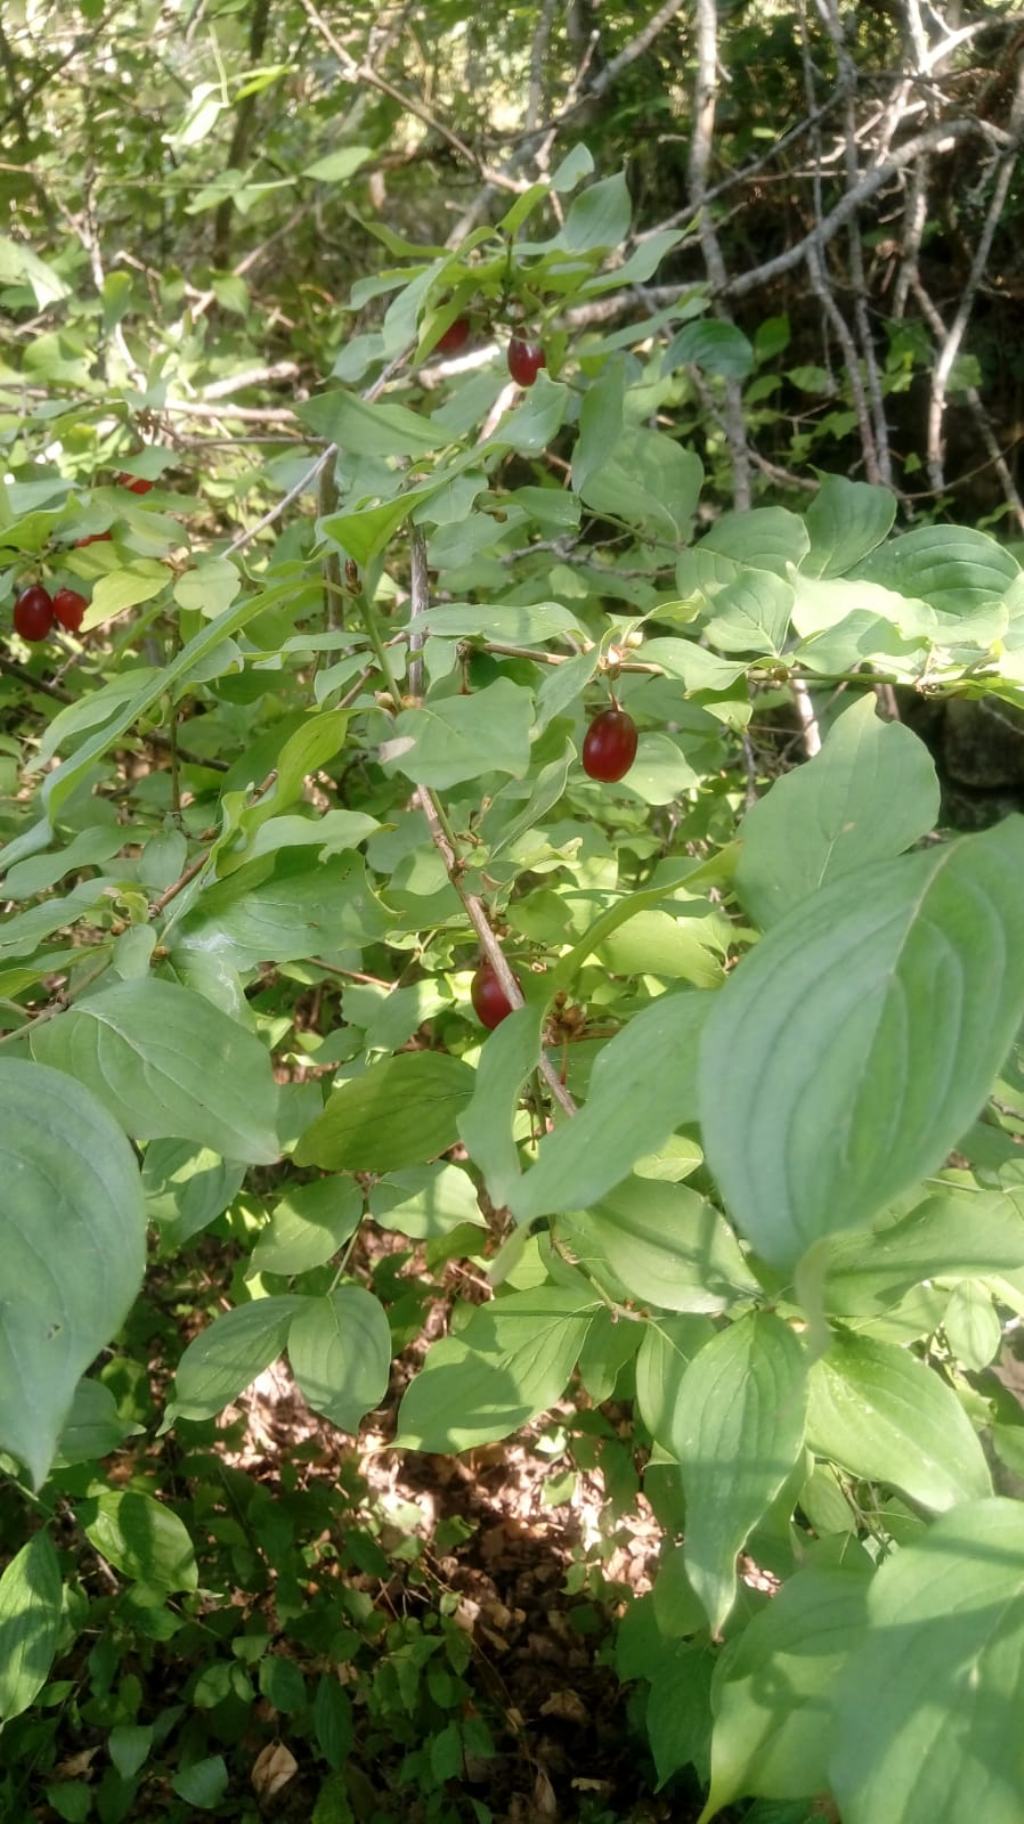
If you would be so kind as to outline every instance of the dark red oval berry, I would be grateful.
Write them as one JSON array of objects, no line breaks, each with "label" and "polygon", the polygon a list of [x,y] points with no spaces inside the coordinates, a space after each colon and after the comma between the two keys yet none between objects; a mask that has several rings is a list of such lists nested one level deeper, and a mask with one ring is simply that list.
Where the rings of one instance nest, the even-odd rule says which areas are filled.
[{"label": "dark red oval berry", "polygon": [[149,492],[154,485],[152,481],[123,472],[118,478],[118,483],[137,495],[143,495]]},{"label": "dark red oval berry", "polygon": [[484,961],[475,973],[471,986],[471,999],[474,1010],[483,1025],[491,1031],[514,1010],[490,962]]},{"label": "dark red oval berry", "polygon": [[518,385],[530,388],[534,383],[540,368],[546,366],[546,355],[541,344],[514,338],[509,343],[507,355],[508,372]]},{"label": "dark red oval berry", "polygon": [[65,587],[57,591],[53,599],[53,611],[58,622],[67,630],[77,632],[80,627],[88,602],[85,597],[75,590]]},{"label": "dark red oval berry", "polygon": [[100,542],[107,541],[112,539],[112,533],[109,531],[93,534],[75,541],[75,548],[83,548],[90,545],[95,542]]},{"label": "dark red oval berry", "polygon": [[631,716],[621,709],[613,707],[598,714],[590,724],[583,743],[582,762],[584,769],[592,779],[610,783],[622,779],[635,761],[638,742],[637,727]]},{"label": "dark red oval berry", "polygon": [[52,628],[54,616],[53,604],[48,591],[42,585],[33,585],[22,592],[15,601],[13,613],[13,623],[16,631],[25,641],[36,642],[46,639]]},{"label": "dark red oval berry", "polygon": [[471,329],[469,317],[459,316],[452,322],[439,339],[436,345],[436,351],[444,355],[454,355],[461,351],[469,340]]}]

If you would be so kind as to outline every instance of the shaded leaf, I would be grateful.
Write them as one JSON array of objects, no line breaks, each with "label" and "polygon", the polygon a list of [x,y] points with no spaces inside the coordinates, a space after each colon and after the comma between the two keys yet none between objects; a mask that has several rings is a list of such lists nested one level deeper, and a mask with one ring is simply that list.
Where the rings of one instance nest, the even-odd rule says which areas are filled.
[{"label": "shaded leaf", "polygon": [[807,1391],[805,1354],[794,1332],[778,1317],[763,1311],[746,1316],[715,1336],[695,1357],[683,1377],[673,1431],[675,1453],[680,1464],[687,1505],[685,1559],[688,1575],[707,1612],[713,1633],[719,1633],[732,1608],[736,1593],[736,1556],[793,1469],[803,1447]]},{"label": "shaded leaf", "polygon": [[18,1290],[0,1305],[0,1445],[27,1464],[36,1487],[44,1480],[82,1374],[124,1321],[142,1282],[145,1253],[143,1199],[137,1164],[127,1140],[91,1091],[61,1073],[22,1060],[0,1060],[0,1175],[5,1189],[0,1210],[0,1246],[5,1284]]}]

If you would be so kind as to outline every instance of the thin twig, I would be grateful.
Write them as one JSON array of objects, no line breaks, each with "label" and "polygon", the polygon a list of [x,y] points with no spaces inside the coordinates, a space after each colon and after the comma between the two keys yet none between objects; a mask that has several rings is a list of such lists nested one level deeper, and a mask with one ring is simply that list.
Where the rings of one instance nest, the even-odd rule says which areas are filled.
[{"label": "thin twig", "polygon": [[429,605],[429,583],[425,540],[421,528],[413,526],[411,534],[410,556],[411,568],[410,595],[410,618],[408,632],[409,654],[408,683],[410,694],[416,698],[422,697],[423,681],[422,649],[427,635],[425,618]]},{"label": "thin twig", "polygon": [[300,0],[312,24],[339,62],[347,80],[351,83],[370,84],[417,118],[479,172],[492,186],[518,194],[525,188],[525,184],[486,164],[474,150],[445,124],[434,116],[418,98],[407,96],[367,62],[358,60],[343,46],[311,0]]},{"label": "thin twig", "polygon": [[[518,1008],[526,1004],[518,983],[508,964],[480,899],[466,889],[462,881],[462,864],[444,827],[443,814],[434,794],[427,787],[418,786],[414,795],[426,819],[431,837],[444,863],[448,877],[460,900],[478,937],[484,954],[490,964],[510,1006]],[[552,1093],[566,1114],[571,1116],[577,1112],[575,1101],[560,1079],[558,1073],[542,1049],[539,1066]]]},{"label": "thin twig", "polygon": [[995,233],[1001,218],[1017,162],[1024,128],[1024,64],[1023,60],[1018,71],[1016,88],[1010,116],[1010,141],[1000,161],[992,196],[964,290],[933,370],[927,429],[927,464],[932,487],[941,492],[944,486],[943,422],[948,381],[968,324],[976,295],[987,265]]}]

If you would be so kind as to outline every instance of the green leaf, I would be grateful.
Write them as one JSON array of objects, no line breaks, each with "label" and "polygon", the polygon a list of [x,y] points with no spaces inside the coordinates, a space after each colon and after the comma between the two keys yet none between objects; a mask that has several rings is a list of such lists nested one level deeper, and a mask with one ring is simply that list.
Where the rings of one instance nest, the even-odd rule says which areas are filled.
[{"label": "green leaf", "polygon": [[790,1268],[819,1237],[861,1224],[940,1164],[977,1115],[1024,1012],[1024,906],[1019,885],[1024,864],[1024,819],[1012,817],[990,831],[872,867],[823,888],[785,917],[727,979],[704,1031],[699,1068],[702,1133],[708,1161],[734,1220],[763,1258]]},{"label": "green leaf", "polygon": [[0,1722],[8,1722],[25,1711],[47,1680],[62,1629],[62,1584],[58,1558],[48,1533],[40,1530],[8,1563],[0,1579]]},{"label": "green leaf", "polygon": [[171,1254],[217,1219],[233,1201],[243,1182],[245,1166],[224,1161],[218,1153],[188,1141],[156,1140],[147,1145],[143,1167],[147,1220],[159,1225],[161,1254]]},{"label": "green leaf", "polygon": [[262,1658],[259,1665],[259,1682],[260,1692],[275,1709],[284,1714],[290,1714],[306,1707],[307,1700],[306,1684],[303,1674],[294,1661],[281,1654],[272,1653]]},{"label": "green leaf", "polygon": [[962,1279],[1016,1271],[1024,1266],[1024,1222],[1010,1193],[987,1193],[949,1188],[924,1199],[903,1216],[881,1218],[871,1229],[834,1238],[830,1247],[825,1295],[828,1309],[839,1316],[867,1317],[887,1309],[925,1279]]},{"label": "green leaf", "polygon": [[566,194],[595,169],[592,155],[584,143],[577,142],[561,159],[551,177],[551,188],[561,194]]},{"label": "green leaf", "polygon": [[[349,718],[345,711],[331,710],[308,716],[284,742],[275,760],[276,779],[272,788],[255,804],[242,809],[227,844],[218,845],[218,873],[224,874],[240,866],[252,853],[257,832],[302,794],[307,777],[315,774],[338,753],[344,742]],[[353,813],[341,812],[342,817],[353,818]]]},{"label": "green leaf", "polygon": [[194,1762],[178,1771],[170,1783],[176,1795],[188,1804],[203,1810],[215,1810],[228,1787],[228,1772],[224,1757],[217,1755]]},{"label": "green leaf", "polygon": [[329,1260],[355,1232],[363,1213],[363,1191],[353,1179],[346,1177],[328,1177],[309,1184],[296,1186],[274,1205],[270,1223],[260,1233],[251,1258],[251,1272],[290,1276],[303,1273]]},{"label": "green leaf", "polygon": [[668,676],[681,678],[688,692],[709,691],[727,691],[746,672],[746,661],[727,661],[691,639],[660,637],[645,641],[642,650],[644,660],[660,665]]},{"label": "green leaf", "polygon": [[834,1568],[809,1565],[785,1582],[775,1598],[728,1644],[716,1668],[712,1692],[714,1720],[711,1748],[711,1791],[698,1824],[705,1824],[729,1803],[745,1795],[787,1800],[825,1791],[833,1730],[832,1698],[836,1680],[865,1631],[871,1568],[862,1555],[852,1555],[849,1563]]},{"label": "green leaf", "polygon": [[480,1208],[474,1183],[468,1173],[456,1165],[445,1163],[410,1168],[385,1174],[372,1188],[369,1197],[369,1214],[378,1225],[417,1240],[426,1240],[440,1237],[465,1224],[486,1228],[486,1220]]},{"label": "green leaf", "polygon": [[810,1375],[807,1428],[808,1443],[817,1454],[833,1460],[855,1476],[892,1486],[928,1510],[938,1511],[991,1493],[991,1482],[982,1447],[958,1399],[940,1375],[900,1346],[863,1337],[836,1337],[827,1355],[815,1363]]},{"label": "green leaf", "polygon": [[185,611],[200,612],[209,619],[227,610],[243,583],[238,568],[227,558],[213,557],[202,560],[195,569],[185,572],[174,585],[173,594],[175,600]]},{"label": "green leaf", "polygon": [[222,1313],[190,1342],[179,1363],[175,1383],[174,1414],[194,1421],[215,1417],[283,1352],[292,1320],[304,1302],[299,1294],[257,1299]]},{"label": "green leaf", "polygon": [[45,262],[23,241],[17,241],[6,235],[0,235],[0,284],[9,285],[24,282],[31,287],[37,308],[41,311],[71,295],[71,289],[52,267]]},{"label": "green leaf", "polygon": [[447,440],[443,432],[428,419],[402,405],[390,403],[369,403],[347,389],[337,388],[319,395],[298,408],[298,416],[309,428],[337,444],[350,456],[419,456],[433,451]]},{"label": "green leaf", "polygon": [[[349,852],[319,863],[311,859],[293,870],[287,862],[267,880],[257,872],[258,885],[248,885],[254,876],[241,870],[206,890],[179,926],[174,956],[175,966],[186,953],[203,955],[240,971],[265,961],[282,962],[305,959],[352,944],[359,947],[381,936],[391,921],[369,888],[361,859]],[[252,862],[261,834],[271,829],[269,822],[258,835],[247,860]]]},{"label": "green leaf", "polygon": [[[46,778],[42,793],[47,816],[53,823],[59,810],[108,747],[164,695],[170,692],[224,642],[259,613],[286,602],[296,615],[318,598],[315,585],[297,586],[293,580],[236,602],[200,631],[167,666],[143,673],[143,681],[74,755]],[[13,843],[0,853],[0,864],[17,858]]]},{"label": "green leaf", "polygon": [[474,1310],[457,1335],[447,1337],[429,1347],[423,1366],[406,1390],[399,1413],[396,1447],[438,1452],[458,1451],[508,1435],[560,1397],[582,1349],[595,1303],[585,1291],[544,1285],[535,1291],[512,1292]]},{"label": "green leaf", "polygon": [[356,1434],[365,1415],[380,1404],[387,1391],[391,1357],[391,1334],[385,1313],[378,1299],[360,1286],[340,1286],[323,1298],[302,1298],[300,1309],[292,1321],[288,1337],[289,1360],[299,1387],[310,1406],[344,1431]]},{"label": "green leaf", "polygon": [[539,455],[548,447],[561,427],[571,396],[566,386],[552,380],[542,369],[524,401],[502,419],[482,447],[486,450],[505,447],[526,455]]},{"label": "green leaf", "polygon": [[43,767],[60,751],[67,751],[74,735],[101,728],[117,714],[127,699],[135,698],[143,687],[161,675],[156,669],[144,667],[126,672],[64,707],[52,719],[43,732],[36,758],[39,767]]},{"label": "green leaf", "polygon": [[589,478],[612,459],[622,433],[626,375],[624,358],[620,356],[609,361],[596,381],[587,389],[580,407],[578,435],[574,450],[572,466],[572,485],[577,493],[582,492]]},{"label": "green leaf", "polygon": [[760,1287],[749,1271],[731,1231],[716,1210],[697,1193],[683,1186],[629,1177],[583,1214],[560,1218],[556,1229],[585,1268],[600,1275],[601,1266],[608,1265],[627,1294],[644,1304],[667,1311],[718,1313],[745,1296],[759,1297]]},{"label": "green leaf", "polygon": [[[654,230],[645,232],[642,239],[623,262],[586,280],[579,288],[579,298],[589,299],[614,290],[645,283],[653,274],[667,254],[686,237],[683,230]],[[678,306],[671,306],[602,339],[602,351],[640,341],[679,314]]]},{"label": "green leaf", "polygon": [[25,1462],[37,1487],[44,1481],[82,1374],[123,1323],[142,1282],[145,1253],[143,1199],[137,1164],[127,1140],[91,1091],[62,1074],[24,1060],[0,1060],[0,1176],[5,1188],[0,1214],[0,1252],[7,1295],[0,1310],[0,1445]]},{"label": "green leaf", "polygon": [[707,635],[712,644],[723,651],[781,655],[787,634],[795,598],[793,588],[788,582],[768,571],[750,569],[725,586],[715,598],[713,607],[707,617]]},{"label": "green leaf", "polygon": [[91,601],[82,621],[82,633],[89,632],[99,625],[121,614],[128,608],[152,599],[166,587],[170,579],[165,565],[141,557],[131,566],[101,577],[94,587]]},{"label": "green leaf", "polygon": [[808,764],[780,777],[742,820],[736,883],[742,902],[760,927],[767,928],[821,885],[873,862],[900,854],[933,828],[939,816],[939,782],[927,747],[901,723],[880,720],[872,694],[867,693],[838,718],[818,755]]},{"label": "green leaf", "polygon": [[712,318],[704,318],[686,324],[674,337],[664,355],[662,369],[664,373],[670,373],[682,365],[694,365],[706,372],[728,378],[743,379],[751,372],[754,362],[753,349],[747,337],[734,324]]},{"label": "green leaf", "polygon": [[583,1209],[597,1202],[629,1175],[636,1160],[655,1151],[682,1122],[694,1119],[696,1109],[696,1058],[700,1031],[711,1004],[711,998],[696,994],[664,995],[632,1019],[597,1055],[586,1101],[574,1119],[542,1139],[536,1165],[513,1186],[506,1185],[506,1199],[518,1222],[569,1209]]},{"label": "green leaf", "polygon": [[553,639],[580,639],[585,633],[578,618],[562,605],[554,602],[523,604],[504,603],[493,605],[456,603],[440,603],[431,608],[426,626],[431,635],[459,639],[476,637],[518,645],[540,646]]},{"label": "green leaf", "polygon": [[328,811],[320,816],[296,815],[274,816],[259,827],[243,859],[252,860],[261,855],[275,853],[282,848],[317,847],[323,859],[356,847],[381,827],[377,820],[361,812],[339,809]]},{"label": "green leaf", "polygon": [[646,1324],[636,1364],[637,1403],[643,1422],[658,1445],[668,1452],[673,1451],[673,1437],[682,1383],[690,1362],[716,1334],[706,1316],[674,1315]]},{"label": "green leaf", "polygon": [[623,788],[634,793],[647,804],[658,806],[676,802],[698,784],[698,776],[676,739],[668,733],[659,730],[640,733],[636,757],[623,783]]},{"label": "green leaf", "polygon": [[699,917],[676,916],[666,911],[648,908],[638,911],[595,948],[595,955],[614,974],[659,976],[669,980],[684,980],[701,989],[717,988],[724,978],[722,963],[709,947]]},{"label": "green leaf", "polygon": [[442,1052],[419,1051],[399,1054],[342,1085],[330,1096],[322,1114],[303,1135],[294,1154],[296,1165],[317,1164],[328,1170],[384,1172],[424,1162],[447,1150],[458,1139],[457,1119],[473,1093],[474,1074],[466,1064]]},{"label": "green leaf", "polygon": [[946,1308],[943,1324],[947,1342],[955,1358],[967,1368],[979,1373],[992,1363],[999,1351],[1002,1341],[1002,1326],[990,1292],[968,1282],[956,1287]]},{"label": "green leaf", "polygon": [[397,498],[383,501],[375,505],[360,507],[326,517],[319,522],[319,529],[325,538],[334,543],[358,565],[365,565],[382,552],[395,532],[416,507],[429,499],[441,484],[434,482],[416,488],[411,488]]},{"label": "green leaf", "polygon": [[576,197],[570,207],[564,224],[553,244],[572,252],[587,252],[601,248],[615,248],[625,237],[630,226],[632,207],[624,173],[619,172],[592,185]]},{"label": "green leaf", "polygon": [[1024,1512],[1019,1502],[992,1498],[955,1508],[880,1566],[868,1596],[868,1630],[838,1686],[837,1739],[831,1762],[831,1784],[838,1797],[845,1824],[991,1824],[1019,1824],[1021,1779],[1019,1734],[1014,1724],[1024,1698]]},{"label": "green leaf", "polygon": [[277,1092],[268,1051],[251,1034],[201,996],[175,984],[154,978],[124,982],[99,992],[35,1029],[32,1042],[33,1055],[92,1086],[109,1111],[135,1139],[167,1137],[193,1140],[231,1159],[268,1165],[280,1156],[276,1133]]},{"label": "green leaf", "polygon": [[518,1150],[513,1137],[513,1125],[521,1094],[540,1057],[542,1028],[546,1010],[543,1002],[534,1002],[514,1011],[491,1033],[481,1051],[472,1096],[458,1118],[458,1131],[471,1159],[483,1175],[491,1200],[498,1209],[508,1204],[520,1175]]},{"label": "green leaf", "polygon": [[356,145],[348,145],[326,155],[303,169],[302,175],[316,181],[328,183],[342,182],[351,176],[364,164],[374,156],[372,148]]},{"label": "green leaf", "polygon": [[20,901],[45,892],[68,874],[89,866],[100,865],[115,855],[124,844],[126,833],[122,826],[84,830],[59,850],[43,854],[22,862],[11,868],[3,881],[4,898],[13,901]]},{"label": "green leaf", "polygon": [[436,699],[419,708],[404,710],[394,722],[394,734],[381,749],[381,758],[387,771],[399,770],[417,784],[443,789],[480,776],[482,771],[508,773],[518,778],[525,775],[529,765],[533,701],[531,692],[501,678],[481,691]]},{"label": "green leaf", "polygon": [[749,511],[726,512],[720,516],[691,556],[700,559],[715,558],[729,561],[721,566],[719,585],[736,580],[742,571],[750,568],[771,573],[782,580],[787,577],[789,564],[799,565],[809,548],[808,532],[803,520],[784,508],[756,508]]},{"label": "green leaf", "polygon": [[198,1575],[192,1543],[185,1525],[172,1510],[149,1495],[130,1490],[107,1489],[79,1506],[79,1518],[86,1536],[105,1559],[126,1576],[152,1589],[171,1591],[191,1591],[197,1589]]},{"label": "green leaf", "polygon": [[75,1464],[102,1459],[118,1448],[132,1428],[120,1419],[115,1401],[108,1387],[99,1381],[84,1379],[79,1381],[58,1444],[58,1458],[65,1464]]},{"label": "green leaf", "polygon": [[864,558],[888,536],[895,518],[897,504],[895,495],[889,489],[850,480],[840,475],[826,475],[814,500],[804,517],[811,544],[800,568],[809,576],[827,578],[843,576]]},{"label": "green leaf", "polygon": [[351,1749],[354,1738],[352,1703],[347,1693],[333,1676],[325,1674],[319,1679],[313,1708],[313,1721],[317,1743],[329,1766],[336,1769],[343,1765]]},{"label": "green leaf", "polygon": [[[490,862],[516,844],[546,816],[562,797],[575,753],[568,743],[562,754],[538,772],[529,796],[518,812],[509,819],[508,806],[501,793],[496,793],[488,813],[482,821],[483,834],[490,845]],[[510,795],[521,803],[521,793],[513,787]],[[538,720],[543,727],[543,717],[538,697]],[[559,667],[558,671],[563,674],[568,667]]]},{"label": "green leaf", "polygon": [[718,1635],[736,1600],[736,1556],[791,1472],[803,1448],[807,1382],[804,1350],[790,1327],[771,1313],[757,1312],[744,1317],[719,1334],[696,1355],[683,1377],[673,1433],[675,1453],[681,1468],[687,1507],[685,1559],[688,1576],[708,1615],[713,1634]]},{"label": "green leaf", "polygon": [[113,1727],[108,1738],[108,1747],[111,1760],[122,1780],[131,1781],[147,1760],[154,1739],[154,1728],[150,1725],[120,1724]]},{"label": "green leaf", "polygon": [[651,1685],[645,1717],[646,1726],[660,1789],[681,1768],[693,1763],[705,1764],[710,1714],[710,1692],[714,1660],[706,1643],[692,1644],[679,1644],[671,1659],[651,1667]]},{"label": "green leaf", "polygon": [[987,534],[959,526],[922,526],[880,547],[859,567],[859,575],[866,580],[877,582],[906,596],[923,598],[940,614],[956,622],[980,611],[996,610],[1021,571],[1012,554]]},{"label": "green leaf", "polygon": [[664,434],[642,428],[622,434],[614,458],[592,474],[579,492],[587,507],[616,519],[638,525],[674,545],[687,539],[703,480],[703,467],[698,457]]}]

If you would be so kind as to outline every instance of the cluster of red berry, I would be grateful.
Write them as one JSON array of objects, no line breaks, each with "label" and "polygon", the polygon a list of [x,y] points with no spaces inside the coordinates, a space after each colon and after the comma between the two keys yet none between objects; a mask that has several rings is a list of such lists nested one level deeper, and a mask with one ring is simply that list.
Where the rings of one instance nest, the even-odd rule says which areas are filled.
[{"label": "cluster of red berry", "polygon": [[[70,632],[78,632],[88,603],[87,598],[74,589],[63,587],[52,596],[44,586],[38,583],[25,588],[16,599],[13,611],[13,624],[16,632],[25,640],[33,643],[46,640],[56,622]],[[143,495],[151,490],[153,482],[123,472],[118,477],[118,484],[134,494]],[[108,531],[88,536],[74,542],[76,549],[98,542],[110,540],[112,534]]]},{"label": "cluster of red berry", "polygon": [[20,593],[14,604],[13,623],[16,631],[25,641],[36,642],[45,640],[52,630],[55,620],[68,631],[77,632],[88,604],[87,599],[75,590],[63,586],[52,598],[47,588],[35,583]]},{"label": "cluster of red berry", "polygon": [[[516,383],[524,388],[533,386],[540,368],[546,366],[546,356],[542,344],[513,337],[508,345],[507,362],[509,374]],[[458,316],[440,338],[436,346],[438,352],[444,355],[456,355],[467,345],[471,332],[471,322],[467,316]]]}]

